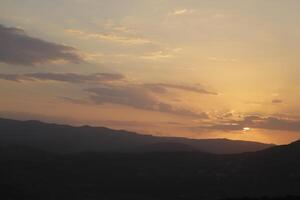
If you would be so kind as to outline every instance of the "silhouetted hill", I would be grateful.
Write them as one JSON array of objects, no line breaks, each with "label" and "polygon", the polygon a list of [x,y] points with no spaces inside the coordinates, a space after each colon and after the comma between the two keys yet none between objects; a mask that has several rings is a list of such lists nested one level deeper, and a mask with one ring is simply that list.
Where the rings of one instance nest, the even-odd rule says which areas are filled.
[{"label": "silhouetted hill", "polygon": [[139,146],[137,147],[132,149],[132,152],[201,152],[201,150],[194,147],[193,146],[178,142],[159,142],[161,143],[147,144],[149,145]]},{"label": "silhouetted hill", "polygon": [[175,137],[158,137],[147,135],[143,135],[131,132],[120,130],[114,130],[102,127],[92,127],[88,126],[74,127],[72,126],[44,123],[37,121],[21,121],[6,119],[0,119],[0,145],[13,145],[26,146],[40,149],[51,152],[69,153],[89,151],[100,152],[132,152],[133,148],[136,152],[149,151],[155,151],[154,147],[158,149],[169,151],[173,149],[175,151],[181,150],[196,151],[201,151],[213,153],[226,154],[246,152],[256,151],[268,148],[273,145],[255,142],[239,141],[234,141],[226,139],[191,139]]},{"label": "silhouetted hill", "polygon": [[[300,174],[300,141],[288,145],[278,146],[257,152],[228,155],[217,155],[200,152],[164,152],[132,153],[87,152],[60,155],[48,154],[41,154],[39,150],[22,147],[27,155],[31,152],[33,156],[15,156],[17,152],[23,155],[22,151],[13,151],[14,147],[4,146],[0,154],[0,185],[7,189],[6,193],[12,197],[6,199],[57,200],[107,199],[112,200],[126,199],[165,200],[181,199],[186,200],[199,199],[208,200],[212,199],[241,198],[246,197],[259,199],[264,196],[271,197],[299,196]],[[14,152],[13,156],[5,153]],[[10,148],[7,152],[4,148]]]},{"label": "silhouetted hill", "polygon": [[298,196],[293,196],[287,195],[289,196],[281,197],[268,197],[264,196],[266,197],[256,198],[247,198],[247,197],[235,199],[222,199],[225,200],[299,200],[300,197]]},{"label": "silhouetted hill", "polygon": [[270,148],[268,148],[260,152],[263,154],[272,154],[278,156],[282,155],[287,156],[285,155],[294,156],[298,156],[300,151],[300,140],[296,141],[291,143],[292,144],[286,145],[277,146]]}]

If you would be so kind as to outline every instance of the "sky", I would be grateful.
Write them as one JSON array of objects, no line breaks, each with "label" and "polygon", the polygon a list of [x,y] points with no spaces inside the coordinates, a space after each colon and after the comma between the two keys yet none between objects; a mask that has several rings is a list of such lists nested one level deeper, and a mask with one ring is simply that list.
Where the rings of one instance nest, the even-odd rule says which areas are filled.
[{"label": "sky", "polygon": [[134,131],[144,134],[198,138],[223,138],[281,144],[285,144],[300,138],[300,60],[299,56],[300,48],[300,1],[294,0],[119,0],[0,0],[0,117],[19,119],[37,119],[42,121],[80,125],[86,124]]}]

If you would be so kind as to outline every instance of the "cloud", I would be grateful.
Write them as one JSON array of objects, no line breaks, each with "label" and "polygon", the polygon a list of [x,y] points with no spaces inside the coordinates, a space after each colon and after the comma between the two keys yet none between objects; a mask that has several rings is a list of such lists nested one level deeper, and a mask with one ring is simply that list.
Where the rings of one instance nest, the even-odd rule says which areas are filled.
[{"label": "cloud", "polygon": [[203,94],[217,95],[217,93],[213,92],[207,90],[202,87],[198,86],[191,86],[185,85],[173,84],[161,83],[157,83],[155,84],[145,84],[144,86],[150,89],[155,92],[160,93],[164,93],[168,90],[166,89],[174,89],[181,90],[198,93]]},{"label": "cloud", "polygon": [[0,79],[19,82],[24,81],[57,81],[61,82],[78,83],[100,83],[113,81],[117,81],[125,79],[125,78],[122,74],[106,73],[98,73],[86,75],[73,73],[31,73],[27,74],[0,74]]},{"label": "cloud", "polygon": [[143,55],[142,55],[138,57],[145,60],[155,60],[168,59],[173,58],[178,55],[179,52],[182,51],[182,48],[164,48],[164,49],[147,53]]},{"label": "cloud", "polygon": [[271,105],[282,104],[284,103],[283,100],[279,99],[272,99],[274,100],[269,101],[271,100],[263,101],[247,101],[244,103],[249,104],[261,106],[267,106]]},{"label": "cloud", "polygon": [[157,51],[149,53],[145,55],[140,56],[140,58],[148,60],[154,60],[165,59],[174,57],[174,55],[170,53],[167,53],[160,50],[161,51]]},{"label": "cloud", "polygon": [[247,116],[242,120],[231,120],[220,123],[216,123],[206,126],[202,126],[194,127],[190,128],[195,131],[207,131],[211,130],[216,131],[234,131],[243,130],[244,127],[248,127],[253,129],[264,129],[269,130],[284,131],[288,131],[299,132],[300,130],[300,122],[299,120],[291,119],[286,119],[274,117],[267,117],[251,116]]},{"label": "cloud", "polygon": [[272,102],[274,104],[279,104],[283,103],[283,100],[277,99],[273,99]]},{"label": "cloud", "polygon": [[44,40],[29,36],[25,32],[25,31],[19,28],[9,27],[4,26],[0,24],[0,62],[9,64],[26,65],[32,65],[50,62],[57,61],[65,61],[73,63],[79,63],[83,61],[81,57],[76,53],[76,49],[72,47],[60,44],[44,41]]},{"label": "cloud", "polygon": [[[66,73],[53,73],[47,72],[49,73],[39,73],[17,74],[0,74],[0,79],[10,81],[20,82],[27,81],[54,81],[74,83],[96,83],[94,84],[100,83],[125,80],[127,78],[123,74],[115,73],[97,73],[85,75],[86,74]],[[217,93],[208,90],[200,86],[201,85],[193,86],[176,84],[164,83],[150,83],[148,84],[140,84],[132,85],[132,87],[140,88],[142,90],[149,90],[154,93],[161,94],[167,93],[169,89],[181,90],[198,93],[203,94],[213,95],[217,95]]]},{"label": "cloud", "polygon": [[195,12],[195,10],[189,9],[177,9],[179,10],[175,10],[168,15],[178,16],[182,15],[191,14]]},{"label": "cloud", "polygon": [[60,99],[66,102],[69,102],[73,104],[90,104],[90,102],[86,100],[80,99],[69,97],[63,96],[59,96],[58,99]]},{"label": "cloud", "polygon": [[137,37],[135,36],[119,35],[115,33],[91,33],[79,30],[73,29],[67,29],[66,32],[69,33],[73,34],[80,37],[80,38],[89,39],[96,39],[113,42],[118,43],[120,43],[130,45],[139,45],[152,43],[152,41],[145,38]]},{"label": "cloud", "polygon": [[128,82],[125,76],[121,74],[103,73],[89,74],[89,75],[70,73],[30,73],[26,74],[0,74],[0,79],[5,80],[18,82],[31,81],[31,82],[38,81],[52,81],[65,82],[75,84],[94,84],[95,88],[88,88],[83,91],[88,93],[88,99],[77,99],[63,96],[59,97],[61,100],[77,104],[116,104],[128,106],[135,108],[144,110],[161,112],[170,114],[186,116],[197,118],[208,118],[207,114],[202,112],[198,112],[168,103],[168,99],[162,100],[161,99],[166,98],[163,94],[167,93],[171,90],[180,90],[202,94],[211,95],[216,95],[216,93],[208,91],[199,85],[192,86],[166,83],[161,83],[145,84],[141,83],[137,84]]},{"label": "cloud", "polygon": [[298,120],[284,119],[273,117],[269,117],[267,118],[263,118],[260,120],[256,122],[254,122],[254,127],[257,128],[275,130],[290,131],[294,131],[299,132],[300,130],[300,121]]},{"label": "cloud", "polygon": [[127,85],[125,86],[102,86],[95,88],[89,88],[84,90],[89,94],[92,101],[97,104],[103,104],[107,103],[123,105],[128,106],[135,108],[144,110],[161,112],[166,113],[185,116],[200,118],[206,118],[208,117],[206,113],[199,113],[188,110],[184,108],[179,108],[172,105],[164,102],[155,97],[152,92],[146,89],[141,85]]}]

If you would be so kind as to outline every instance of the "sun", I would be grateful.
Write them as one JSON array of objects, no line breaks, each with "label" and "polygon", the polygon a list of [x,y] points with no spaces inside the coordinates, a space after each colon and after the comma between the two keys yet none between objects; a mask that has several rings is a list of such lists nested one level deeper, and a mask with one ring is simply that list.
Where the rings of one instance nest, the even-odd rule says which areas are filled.
[{"label": "sun", "polygon": [[247,132],[245,131],[250,131],[252,129],[248,127],[244,127],[243,130],[243,131]]}]

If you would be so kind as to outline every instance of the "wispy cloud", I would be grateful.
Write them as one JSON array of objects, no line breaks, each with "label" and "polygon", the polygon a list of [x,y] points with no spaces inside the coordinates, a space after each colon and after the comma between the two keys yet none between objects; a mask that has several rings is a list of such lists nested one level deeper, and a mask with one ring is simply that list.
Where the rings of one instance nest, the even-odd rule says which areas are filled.
[{"label": "wispy cloud", "polygon": [[192,111],[184,108],[176,107],[157,98],[151,91],[146,89],[142,86],[134,85],[128,85],[124,86],[103,86],[92,88],[85,89],[86,92],[90,94],[90,98],[94,103],[99,104],[103,104],[107,103],[112,104],[116,104],[128,106],[139,109],[151,111],[154,111],[171,114],[191,117],[198,118],[208,118],[207,114],[202,112],[202,113]]},{"label": "wispy cloud", "polygon": [[191,117],[199,119],[205,119],[209,117],[205,112],[201,112],[188,108],[184,105],[176,104],[169,99],[168,95],[174,95],[178,90],[206,95],[217,95],[217,93],[210,91],[199,85],[190,85],[166,83],[136,83],[132,82],[123,75],[122,74],[104,73],[89,74],[63,73],[29,73],[27,74],[0,74],[0,79],[5,80],[19,82],[19,83],[26,82],[49,81],[64,82],[72,84],[90,84],[90,88],[84,89],[84,93],[87,94],[87,98],[80,99],[62,95],[58,99],[76,104],[117,104],[143,110],[152,111],[176,115]]},{"label": "wispy cloud", "polygon": [[75,29],[67,29],[66,32],[77,36],[84,39],[93,39],[106,41],[124,44],[131,45],[140,45],[145,44],[152,43],[152,41],[148,39],[140,37],[133,36],[121,35],[114,33],[93,33],[79,30]]},{"label": "wispy cloud", "polygon": [[125,78],[122,74],[104,73],[98,73],[86,75],[82,74],[70,73],[31,73],[27,74],[0,74],[0,79],[5,80],[20,82],[23,81],[57,81],[61,82],[78,83],[100,83],[112,81],[116,81],[125,79]]},{"label": "wispy cloud", "polygon": [[272,102],[274,104],[282,104],[283,102],[283,100],[279,99],[273,99]]},{"label": "wispy cloud", "polygon": [[45,73],[38,73],[16,74],[8,74],[0,73],[0,80],[3,80],[19,82],[32,81],[30,82],[39,81],[53,81],[73,83],[88,83],[93,84],[114,82],[115,83],[118,81],[124,82],[123,85],[130,85],[133,87],[142,89],[150,91],[154,93],[160,94],[167,93],[171,89],[176,90],[180,90],[202,94],[213,95],[217,95],[217,92],[210,91],[198,84],[199,85],[170,84],[172,83],[144,83],[136,84],[128,82],[125,75],[117,73],[100,73],[88,74],[66,73],[54,73],[49,72]]},{"label": "wispy cloud", "polygon": [[139,56],[139,58],[149,60],[156,60],[172,58],[176,56],[182,49],[180,48],[172,48],[174,49],[169,48],[165,48],[165,49],[157,51],[152,52]]},{"label": "wispy cloud", "polygon": [[178,16],[182,15],[191,14],[195,12],[195,10],[189,9],[178,9],[176,10],[172,11],[174,12],[169,13],[169,15]]},{"label": "wispy cloud", "polygon": [[202,94],[217,95],[217,93],[215,92],[210,91],[198,85],[198,86],[183,85],[177,84],[159,83],[155,83],[157,84],[146,84],[143,86],[147,87],[153,91],[160,93],[165,93],[163,92],[167,89],[174,89],[181,90],[198,93]]},{"label": "wispy cloud", "polygon": [[150,60],[155,60],[162,59],[171,58],[175,55],[161,51],[154,51],[156,52],[152,52],[145,55],[140,56],[140,58]]}]

